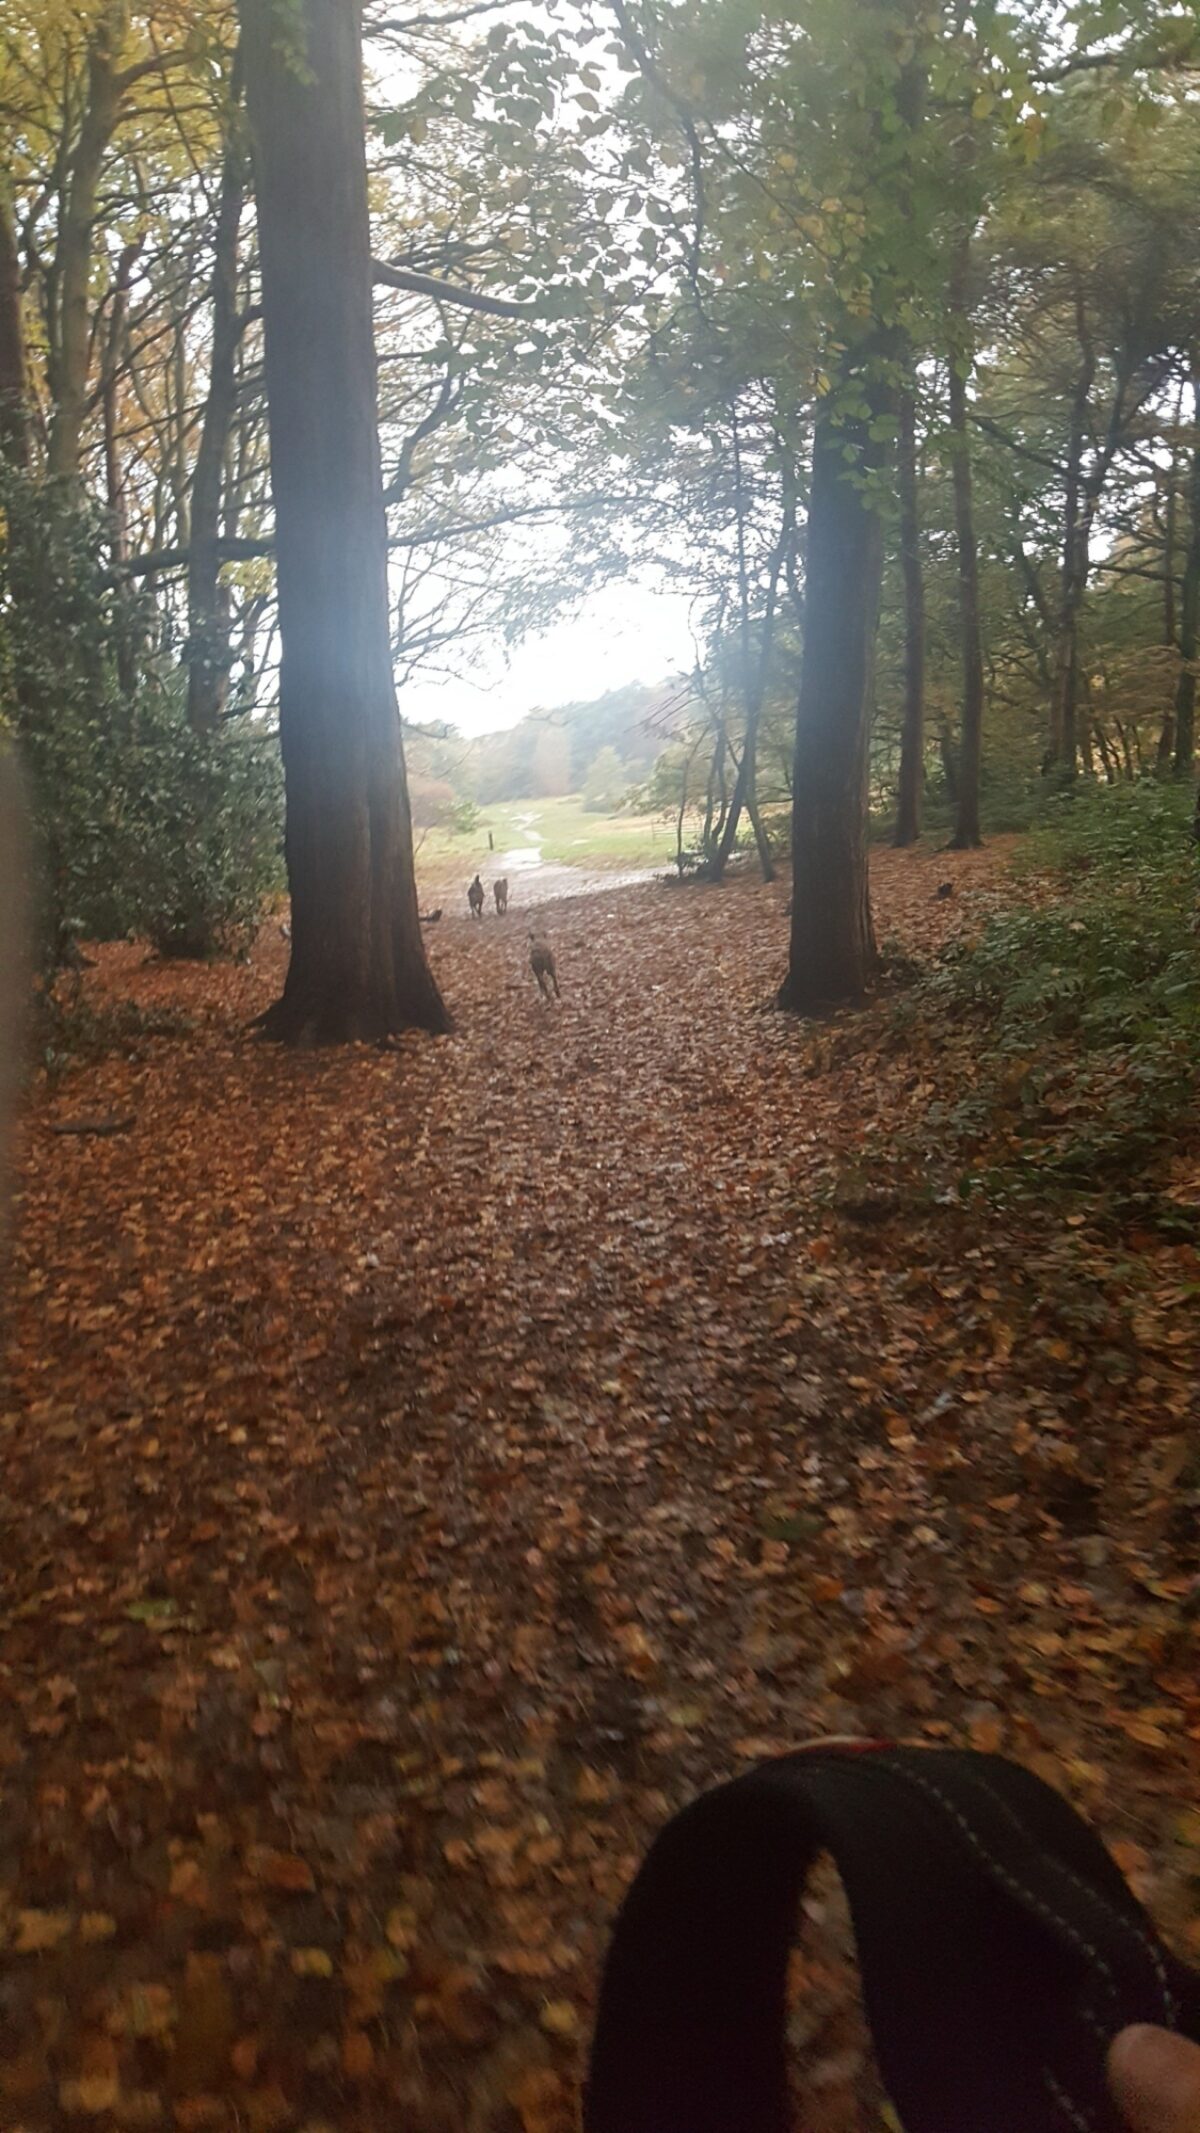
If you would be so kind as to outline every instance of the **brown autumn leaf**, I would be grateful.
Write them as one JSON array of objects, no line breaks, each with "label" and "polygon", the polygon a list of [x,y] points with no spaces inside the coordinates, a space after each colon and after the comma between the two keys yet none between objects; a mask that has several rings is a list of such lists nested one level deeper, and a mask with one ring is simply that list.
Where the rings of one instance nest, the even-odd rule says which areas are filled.
[{"label": "brown autumn leaf", "polygon": [[310,1892],[315,1886],[312,1870],[308,1862],[298,1854],[259,1848],[247,1856],[248,1870],[266,1886],[293,1893]]},{"label": "brown autumn leaf", "polygon": [[258,2064],[260,2042],[256,2035],[247,2035],[236,2040],[231,2049],[230,2060],[233,2072],[239,2081],[248,2083],[254,2080]]},{"label": "brown autumn leaf", "polygon": [[507,2100],[518,2113],[522,2133],[561,2133],[568,2121],[568,2101],[566,2088],[560,2077],[549,2067],[532,2066],[525,2069],[511,2081],[507,2090]]},{"label": "brown autumn leaf", "polygon": [[343,2036],[341,2048],[341,2068],[347,2080],[360,2081],[367,2079],[373,2069],[375,2056],[371,2038],[362,2029],[351,2029]]}]

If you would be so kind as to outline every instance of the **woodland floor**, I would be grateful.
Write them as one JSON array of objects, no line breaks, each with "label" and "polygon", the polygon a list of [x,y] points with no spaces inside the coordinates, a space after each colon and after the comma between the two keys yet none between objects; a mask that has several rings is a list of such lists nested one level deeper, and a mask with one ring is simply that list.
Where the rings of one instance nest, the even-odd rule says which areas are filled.
[{"label": "woodland floor", "polygon": [[[819,1731],[862,1731],[1011,1749],[1062,1786],[1097,1822],[1165,1928],[1198,1955],[1200,1705],[1191,1561],[1171,1518],[1199,1381],[1196,1249],[1029,1205],[1003,1212],[924,1192],[877,1196],[862,1175],[967,1067],[946,1030],[894,1040],[883,1008],[817,1031],[763,1010],[782,969],[786,886],[624,890],[542,908],[562,974],[562,1006],[543,1007],[528,971],[522,917],[443,920],[428,940],[459,1031],[380,1052],[280,1056],[244,1030],[280,983],[286,946],[270,927],[248,967],[155,966],[133,947],[103,950],[89,993],[189,1017],[189,1029],[131,1041],[35,1096],[27,1122],[3,1420],[0,1556],[0,2122],[6,2128],[383,2129],[414,2133],[562,2133],[571,2124],[598,1963],[620,1892],[665,1813],[706,1782]],[[1006,891],[1004,841],[977,855],[877,855],[879,930],[922,955]],[[841,1933],[817,1925],[797,2024],[820,2127],[872,2124],[873,2087],[847,2014]],[[131,1130],[106,1138],[55,1136],[53,1122],[133,1114]]]}]

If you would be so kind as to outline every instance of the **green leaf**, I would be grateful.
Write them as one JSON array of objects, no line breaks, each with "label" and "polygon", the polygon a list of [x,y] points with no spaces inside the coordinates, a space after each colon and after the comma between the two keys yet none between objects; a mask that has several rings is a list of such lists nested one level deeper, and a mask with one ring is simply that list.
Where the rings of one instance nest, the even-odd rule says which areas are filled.
[{"label": "green leaf", "polygon": [[175,1600],[170,1598],[157,1598],[132,1602],[125,1610],[126,1618],[136,1622],[150,1624],[170,1621],[176,1615],[177,1607]]}]

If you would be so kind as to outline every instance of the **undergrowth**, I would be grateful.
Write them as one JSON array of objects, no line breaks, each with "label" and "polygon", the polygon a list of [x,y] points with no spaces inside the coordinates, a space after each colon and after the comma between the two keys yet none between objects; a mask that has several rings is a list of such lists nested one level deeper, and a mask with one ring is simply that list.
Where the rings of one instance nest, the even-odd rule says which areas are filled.
[{"label": "undergrowth", "polygon": [[99,1005],[89,998],[74,973],[59,976],[54,982],[37,990],[32,1021],[31,1063],[40,1069],[51,1087],[76,1069],[120,1052],[129,1058],[138,1056],[149,1039],[162,1038],[176,1041],[194,1032],[194,1020],[169,1007],[144,1008],[131,1000],[115,1000]]},{"label": "undergrowth", "polygon": [[977,936],[955,945],[895,1010],[903,1026],[916,1029],[933,1017],[957,1030],[960,1066],[941,1078],[944,1092],[926,1114],[932,1144],[948,1145],[963,1164],[958,1187],[964,1193],[1126,1188],[1151,1174],[1191,1123],[1200,1072],[1200,855],[1190,833],[1190,792],[1151,783],[1061,798],[1029,842],[1021,866],[1024,900],[988,919]]}]

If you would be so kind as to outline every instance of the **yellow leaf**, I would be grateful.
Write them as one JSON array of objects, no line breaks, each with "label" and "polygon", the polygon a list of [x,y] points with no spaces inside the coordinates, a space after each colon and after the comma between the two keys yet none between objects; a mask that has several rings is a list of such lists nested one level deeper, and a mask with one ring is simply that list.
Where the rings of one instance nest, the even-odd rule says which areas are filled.
[{"label": "yellow leaf", "polygon": [[291,1967],[296,1976],[331,1977],[333,1972],[332,1958],[323,1948],[294,1948],[291,1952]]},{"label": "yellow leaf", "polygon": [[72,1920],[69,1912],[26,1910],[17,1913],[17,1930],[14,1946],[16,1953],[23,1954],[43,1952],[59,1945],[71,1932]]},{"label": "yellow leaf", "polygon": [[550,2035],[566,2038],[575,2036],[578,2029],[578,2013],[573,2003],[565,2000],[545,2002],[540,2015],[541,2025]]},{"label": "yellow leaf", "polygon": [[106,1941],[114,1936],[117,1929],[115,1919],[110,1915],[99,1912],[89,1912],[82,1914],[79,1924],[79,1938],[86,1943],[94,1943]]},{"label": "yellow leaf", "polygon": [[1135,1716],[1121,1718],[1119,1722],[1126,1735],[1139,1744],[1149,1748],[1165,1748],[1171,1746],[1170,1737],[1161,1726]]},{"label": "yellow leaf", "polygon": [[119,2081],[115,2074],[103,2073],[61,2083],[59,2093],[63,2109],[72,2114],[97,2115],[113,2110],[118,2100],[120,2092]]}]

